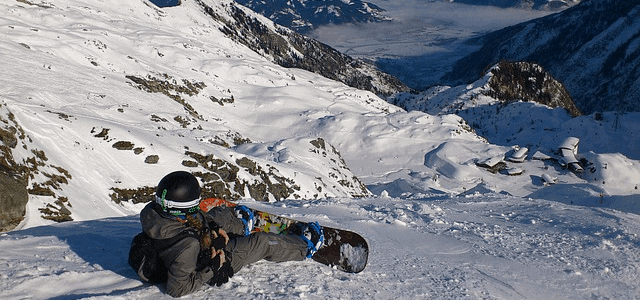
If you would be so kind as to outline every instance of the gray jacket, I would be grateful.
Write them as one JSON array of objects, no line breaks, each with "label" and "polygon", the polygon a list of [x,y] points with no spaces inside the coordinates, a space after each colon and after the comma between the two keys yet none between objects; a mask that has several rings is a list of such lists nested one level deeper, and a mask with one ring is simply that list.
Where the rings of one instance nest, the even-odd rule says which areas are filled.
[{"label": "gray jacket", "polygon": [[[188,294],[199,288],[213,277],[213,273],[210,267],[206,267],[196,272],[197,257],[200,252],[200,243],[198,239],[194,237],[186,237],[167,249],[161,252],[159,255],[168,270],[167,293],[172,296],[177,297]],[[140,218],[143,230],[153,239],[167,239],[175,236],[182,231],[187,229],[187,226],[176,220],[160,214],[152,207],[157,204],[151,202],[140,212]],[[224,224],[229,223],[226,227],[232,232],[238,233],[236,230],[243,230],[243,226],[242,222],[233,216],[233,212],[228,209],[217,209],[219,222]],[[202,221],[208,222],[213,220],[213,216],[208,214],[199,213],[198,218]]]},{"label": "gray jacket", "polygon": [[[296,260],[304,260],[307,252],[307,243],[297,236],[275,234],[260,232],[244,237],[244,225],[240,219],[236,218],[233,209],[225,207],[217,207],[206,213],[198,213],[198,218],[207,223],[213,221],[228,233],[232,238],[225,248],[231,255],[231,266],[235,274],[244,266],[263,259],[270,261],[277,262]],[[212,278],[214,274],[209,266],[197,271],[197,259],[200,252],[200,241],[194,237],[186,237],[159,254],[168,270],[167,293],[172,296],[177,297],[189,294],[198,289]],[[157,204],[151,202],[139,213],[143,231],[153,239],[167,239],[175,236],[188,228],[177,220],[158,213],[152,206]]]}]

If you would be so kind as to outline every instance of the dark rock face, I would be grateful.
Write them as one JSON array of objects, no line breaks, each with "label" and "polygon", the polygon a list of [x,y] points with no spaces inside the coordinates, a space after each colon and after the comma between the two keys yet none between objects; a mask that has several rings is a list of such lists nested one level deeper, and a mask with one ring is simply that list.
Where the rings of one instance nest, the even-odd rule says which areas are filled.
[{"label": "dark rock face", "polygon": [[502,61],[491,71],[493,75],[489,82],[490,90],[484,93],[504,103],[508,103],[516,101],[536,102],[553,108],[558,107],[563,107],[571,116],[575,117],[581,115],[580,111],[576,106],[571,97],[562,84],[553,78],[540,66],[532,63],[520,62],[512,62]]},{"label": "dark rock face", "polygon": [[0,232],[8,231],[14,229],[24,218],[26,211],[26,205],[28,201],[28,196],[27,187],[25,182],[21,182],[3,173],[0,173]]}]

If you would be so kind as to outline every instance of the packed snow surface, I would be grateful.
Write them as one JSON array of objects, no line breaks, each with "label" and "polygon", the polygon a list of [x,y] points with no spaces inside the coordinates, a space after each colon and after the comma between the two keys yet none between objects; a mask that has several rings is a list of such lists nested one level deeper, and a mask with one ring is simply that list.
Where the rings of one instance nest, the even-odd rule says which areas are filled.
[{"label": "packed snow surface", "polygon": [[[57,223],[41,218],[40,209],[53,204],[52,197],[31,195],[24,221],[15,230],[0,235],[0,295],[5,299],[169,299],[161,285],[144,285],[126,263],[130,240],[141,230],[138,215],[144,204],[114,203],[109,196],[113,188],[154,187],[165,174],[177,169],[201,171],[184,165],[185,150],[231,160],[247,156],[259,163],[278,167],[281,173],[300,181],[303,196],[313,194],[313,181],[332,172],[323,159],[308,153],[308,140],[321,137],[337,149],[346,164],[374,195],[354,199],[338,188],[323,189],[328,196],[261,202],[246,197],[239,202],[262,210],[358,232],[368,240],[371,255],[363,273],[348,274],[311,261],[280,263],[259,262],[242,270],[222,287],[204,287],[189,297],[196,299],[529,299],[638,299],[640,270],[640,190],[640,128],[638,114],[570,117],[562,110],[520,102],[496,110],[494,99],[471,97],[474,89],[482,89],[482,82],[466,87],[443,87],[424,112],[407,112],[373,95],[298,69],[281,68],[222,34],[220,21],[208,17],[194,1],[184,0],[179,7],[160,9],[145,1],[60,0],[51,3],[20,0],[0,3],[0,115],[3,125],[18,123],[25,137],[12,152],[18,162],[41,149],[51,170],[68,170],[69,181],[54,192],[67,199],[73,222]],[[207,83],[199,95],[181,95],[200,118],[190,115],[182,104],[161,93],[149,93],[135,87],[129,76]],[[558,164],[558,145],[570,136],[580,140],[576,158],[587,163],[584,173],[574,173]],[[224,148],[208,141],[230,132],[252,142]],[[521,169],[522,175],[510,176],[508,172],[490,172],[482,163],[494,165],[504,161],[508,170]],[[204,1],[223,17],[231,1]],[[525,146],[529,151],[522,163],[509,162],[505,159]],[[113,148],[115,141],[130,141],[141,153]],[[46,181],[45,170],[32,177],[33,183]],[[143,162],[151,154],[161,158],[156,165]],[[470,108],[462,119],[451,107]],[[211,99],[235,99],[222,105]],[[477,134],[468,124],[475,124],[483,131]]]},{"label": "packed snow surface", "polygon": [[[244,204],[299,219],[319,220],[321,224],[351,229],[360,233],[367,238],[371,250],[367,268],[359,274],[348,274],[311,261],[279,263],[259,262],[240,271],[223,287],[205,287],[191,295],[190,299],[462,299],[573,299],[600,298],[633,299],[640,293],[638,285],[640,262],[640,215],[611,210],[570,205],[549,201],[500,195],[473,194],[459,197],[432,195],[409,199],[375,197],[363,199],[332,199],[309,202],[287,201],[272,205],[253,202]],[[130,239],[141,229],[137,216],[125,216],[37,227],[11,232],[0,237],[0,254],[2,258],[0,289],[5,299],[171,299],[163,291],[163,286],[143,284],[126,262]]]}]

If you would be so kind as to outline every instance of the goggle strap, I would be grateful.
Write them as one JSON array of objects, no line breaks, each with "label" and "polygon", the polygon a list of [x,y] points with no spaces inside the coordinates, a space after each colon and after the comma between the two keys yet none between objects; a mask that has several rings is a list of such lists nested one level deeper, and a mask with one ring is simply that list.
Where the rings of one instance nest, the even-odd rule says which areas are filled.
[{"label": "goggle strap", "polygon": [[181,202],[173,201],[156,196],[156,202],[160,204],[164,209],[172,208],[185,209],[197,206],[199,205],[200,201],[198,198],[187,202]]}]

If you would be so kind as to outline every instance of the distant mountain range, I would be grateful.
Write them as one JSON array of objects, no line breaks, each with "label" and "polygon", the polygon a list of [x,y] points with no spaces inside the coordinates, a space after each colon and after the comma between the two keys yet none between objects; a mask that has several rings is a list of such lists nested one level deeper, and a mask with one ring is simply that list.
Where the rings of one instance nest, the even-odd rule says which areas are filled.
[{"label": "distant mountain range", "polygon": [[[384,9],[372,3],[358,0],[329,0],[317,1],[295,0],[286,1],[274,0],[236,0],[236,2],[247,7],[281,25],[292,29],[304,34],[322,25],[335,24],[391,21],[390,17],[383,15]],[[541,10],[561,10],[579,3],[581,0],[443,0],[445,1],[471,5],[494,6],[504,8],[519,8]],[[178,1],[176,0],[153,0],[157,2]]]},{"label": "distant mountain range", "polygon": [[479,50],[458,61],[451,72],[442,78],[448,84],[458,84],[472,82],[481,76],[486,68],[501,60],[534,62],[542,66],[565,85],[581,111],[587,114],[600,111],[640,111],[640,0],[625,1],[609,0],[584,0],[579,4],[558,13],[502,29],[485,35],[471,41],[483,45]]},{"label": "distant mountain range", "polygon": [[522,8],[542,10],[557,10],[564,9],[568,7],[576,4],[580,2],[580,0],[444,0],[450,2],[463,3],[461,4],[480,5],[493,6],[505,8]]},{"label": "distant mountain range", "polygon": [[352,0],[348,1],[338,0],[313,1],[297,0],[283,1],[279,0],[237,0],[236,2],[252,9],[279,24],[295,30],[300,33],[305,33],[321,25],[363,22],[377,22],[390,20],[389,18],[381,14],[384,10],[374,4],[358,0]]}]

